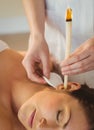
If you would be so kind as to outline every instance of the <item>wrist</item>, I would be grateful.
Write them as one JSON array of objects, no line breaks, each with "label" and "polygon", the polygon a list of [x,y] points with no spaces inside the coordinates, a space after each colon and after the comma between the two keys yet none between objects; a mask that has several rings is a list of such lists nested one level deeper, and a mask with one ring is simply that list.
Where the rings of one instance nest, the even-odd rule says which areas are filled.
[{"label": "wrist", "polygon": [[34,36],[39,36],[37,35],[44,36],[45,28],[43,25],[33,25],[30,30],[31,30],[31,34]]},{"label": "wrist", "polygon": [[34,34],[30,34],[29,41],[29,48],[32,48],[30,46],[34,44],[34,45],[37,44],[39,44],[37,45],[41,44],[45,42],[45,39],[44,34],[38,33],[32,33]]},{"label": "wrist", "polygon": [[35,33],[31,33],[32,39],[41,40],[46,39],[44,37],[44,33],[38,32],[33,32]]}]

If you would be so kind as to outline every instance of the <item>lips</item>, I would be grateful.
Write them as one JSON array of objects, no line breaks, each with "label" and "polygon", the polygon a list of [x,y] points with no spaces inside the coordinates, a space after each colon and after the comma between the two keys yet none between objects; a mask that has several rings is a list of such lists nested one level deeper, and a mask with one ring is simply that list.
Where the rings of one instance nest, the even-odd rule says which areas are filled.
[{"label": "lips", "polygon": [[34,110],[31,115],[29,119],[29,124],[31,128],[32,128],[35,115],[36,111],[37,110]]}]

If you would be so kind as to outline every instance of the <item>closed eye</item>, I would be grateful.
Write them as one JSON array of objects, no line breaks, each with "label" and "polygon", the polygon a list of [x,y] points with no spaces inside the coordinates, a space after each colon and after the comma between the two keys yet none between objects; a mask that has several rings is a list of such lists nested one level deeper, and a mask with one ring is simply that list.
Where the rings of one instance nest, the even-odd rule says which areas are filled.
[{"label": "closed eye", "polygon": [[64,124],[63,129],[66,128],[69,123],[71,119],[71,114],[70,112],[70,116],[67,122]]},{"label": "closed eye", "polygon": [[[59,110],[57,113],[56,119],[59,124],[61,122],[60,117],[63,116],[62,119],[66,116],[62,114],[64,114],[64,111],[63,110]],[[62,122],[63,128],[63,129],[67,127],[68,123],[70,122],[71,116],[71,111],[70,114],[69,118],[65,124],[64,123],[64,126]]]},{"label": "closed eye", "polygon": [[63,110],[59,110],[57,113],[56,120],[59,121],[59,117],[62,111]]}]

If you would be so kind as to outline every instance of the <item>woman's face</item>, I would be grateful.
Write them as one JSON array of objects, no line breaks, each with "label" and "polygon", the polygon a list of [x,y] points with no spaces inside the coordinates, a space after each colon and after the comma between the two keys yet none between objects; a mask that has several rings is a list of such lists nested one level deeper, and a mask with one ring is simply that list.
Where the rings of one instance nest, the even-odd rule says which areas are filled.
[{"label": "woman's face", "polygon": [[48,90],[50,91],[45,91],[39,92],[36,94],[31,98],[21,107],[19,111],[18,116],[23,125],[29,130],[88,130],[88,125],[86,117],[84,112],[82,108],[77,99],[76,99],[72,97],[66,93],[54,91],[52,91]]}]

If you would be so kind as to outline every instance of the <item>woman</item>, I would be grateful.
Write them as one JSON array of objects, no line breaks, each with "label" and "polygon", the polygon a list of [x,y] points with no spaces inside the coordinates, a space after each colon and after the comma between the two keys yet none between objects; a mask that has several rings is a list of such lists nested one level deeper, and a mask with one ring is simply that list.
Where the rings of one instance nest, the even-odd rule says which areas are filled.
[{"label": "woman", "polygon": [[[77,0],[79,1],[71,0],[58,0],[58,3],[57,0],[39,0],[41,1],[35,0],[23,0],[24,5],[25,9],[26,15],[28,19],[30,27],[30,37],[28,50],[26,55],[23,61],[23,64],[27,72],[28,76],[31,80],[43,83],[43,79],[39,79],[39,77],[36,73],[34,67],[36,62],[38,62],[42,63],[43,67],[43,74],[47,77],[49,78],[49,51],[54,54],[61,63],[61,70],[63,75],[76,75],[69,78],[75,81],[80,81],[80,83],[84,83],[86,82],[89,86],[93,87],[94,81],[90,79],[94,78],[94,48],[94,9],[93,4],[94,6],[94,0],[89,1],[87,0]],[[73,13],[72,30],[72,54],[68,60],[63,61],[65,57],[65,29],[65,22],[65,11],[69,5],[72,9]],[[48,51],[48,45],[50,49]],[[46,22],[46,27],[45,24],[45,20]],[[84,73],[87,72],[89,73]]]},{"label": "woman", "polygon": [[[1,52],[0,53],[0,129],[3,130],[56,130],[63,130],[61,129],[70,130],[93,130],[94,128],[94,90],[87,87],[82,87],[77,83],[70,83],[69,86],[68,90],[64,90],[62,85],[58,86],[56,90],[48,85],[46,83],[45,85],[36,83],[33,82],[28,79],[25,71],[21,63],[23,59],[23,56],[17,52],[8,48],[8,47],[3,46],[3,48]],[[1,40],[0,44],[2,44]]]}]

